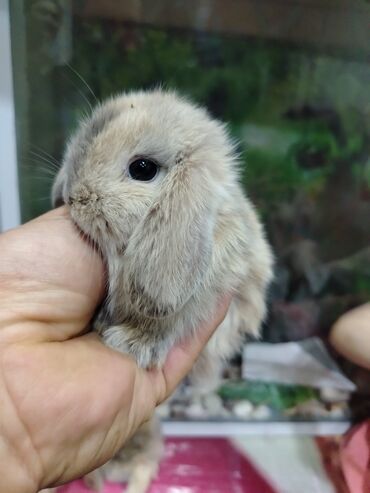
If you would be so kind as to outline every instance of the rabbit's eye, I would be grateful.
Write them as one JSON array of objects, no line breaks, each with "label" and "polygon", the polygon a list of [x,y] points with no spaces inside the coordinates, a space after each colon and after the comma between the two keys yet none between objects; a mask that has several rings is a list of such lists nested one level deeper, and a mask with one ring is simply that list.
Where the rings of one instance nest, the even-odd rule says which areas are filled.
[{"label": "rabbit's eye", "polygon": [[154,161],[144,158],[139,158],[134,161],[130,164],[128,169],[130,177],[135,180],[144,181],[150,181],[155,178],[158,172],[158,165]]}]

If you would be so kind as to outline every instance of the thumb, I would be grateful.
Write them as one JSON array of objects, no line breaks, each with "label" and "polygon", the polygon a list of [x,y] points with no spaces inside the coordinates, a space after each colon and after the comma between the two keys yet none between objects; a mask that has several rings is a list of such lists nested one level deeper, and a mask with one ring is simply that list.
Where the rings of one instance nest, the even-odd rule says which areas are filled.
[{"label": "thumb", "polygon": [[157,402],[159,403],[166,399],[171,394],[181,381],[190,371],[205,346],[219,325],[221,324],[225,317],[231,301],[231,295],[227,295],[219,301],[214,317],[200,326],[195,334],[173,347],[166,360],[164,367],[160,370],[152,370],[149,374],[156,388]]}]

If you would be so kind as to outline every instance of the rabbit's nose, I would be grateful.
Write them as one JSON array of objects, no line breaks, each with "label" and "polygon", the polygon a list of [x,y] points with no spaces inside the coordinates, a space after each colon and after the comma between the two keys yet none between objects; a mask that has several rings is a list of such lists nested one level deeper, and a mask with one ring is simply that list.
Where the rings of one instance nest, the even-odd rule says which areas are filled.
[{"label": "rabbit's nose", "polygon": [[70,196],[68,200],[68,204],[71,206],[77,203],[81,205],[87,205],[89,202],[89,198],[87,197],[74,197]]},{"label": "rabbit's nose", "polygon": [[97,194],[89,189],[86,185],[81,185],[72,190],[68,202],[69,205],[79,204],[82,205],[86,205],[90,203],[94,203],[97,202],[98,198]]}]

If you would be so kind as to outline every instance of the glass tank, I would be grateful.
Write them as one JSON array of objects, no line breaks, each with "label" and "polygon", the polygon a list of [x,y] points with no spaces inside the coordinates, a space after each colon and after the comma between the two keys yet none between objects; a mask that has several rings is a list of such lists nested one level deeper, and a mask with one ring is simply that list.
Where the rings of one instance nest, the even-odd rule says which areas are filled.
[{"label": "glass tank", "polygon": [[[365,0],[311,0],[157,1],[135,0],[122,2],[91,0],[30,0],[11,2],[12,39],[16,104],[20,187],[22,219],[26,221],[50,208],[50,188],[53,177],[60,164],[65,144],[80,118],[84,117],[98,101],[123,91],[159,87],[175,89],[208,108],[212,115],[227,122],[231,133],[238,139],[242,181],[248,194],[257,206],[276,256],[275,280],[269,296],[269,315],[263,328],[263,341],[274,345],[315,338],[325,343],[329,328],[340,314],[370,298],[370,3]],[[252,381],[246,384],[242,378],[243,355],[230,364],[224,386],[216,396],[223,401],[220,414],[228,419],[250,418],[251,414],[233,411],[235,405],[247,399],[255,411],[265,405],[259,419],[284,419],[301,418],[346,419],[348,395],[340,411],[321,389],[278,382]],[[337,359],[342,369],[357,386],[357,392],[350,397],[352,409],[362,409],[369,400],[369,378],[355,367]],[[176,412],[166,409],[166,417],[190,418],[181,414],[181,398]],[[297,409],[306,401],[319,411],[281,412]]]}]

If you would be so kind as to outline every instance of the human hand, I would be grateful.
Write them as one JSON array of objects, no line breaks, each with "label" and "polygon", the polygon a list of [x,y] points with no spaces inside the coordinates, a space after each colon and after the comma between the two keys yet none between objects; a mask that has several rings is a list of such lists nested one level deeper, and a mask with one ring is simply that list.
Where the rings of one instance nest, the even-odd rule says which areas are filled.
[{"label": "human hand", "polygon": [[366,369],[370,370],[370,301],[349,311],[342,315],[336,322],[331,329],[329,339],[334,348],[343,356],[354,363]]},{"label": "human hand", "polygon": [[205,344],[226,313],[229,300],[222,301],[214,319],[198,331],[198,337],[185,342],[172,350],[163,369],[146,371],[138,368],[132,359],[104,346],[95,334],[85,332],[93,314],[104,295],[105,276],[103,260],[79,234],[70,220],[65,208],[60,208],[0,237],[0,481],[2,493],[33,493],[44,487],[60,484],[83,475],[107,461],[154,411],[155,406],[166,398],[190,369]]}]

